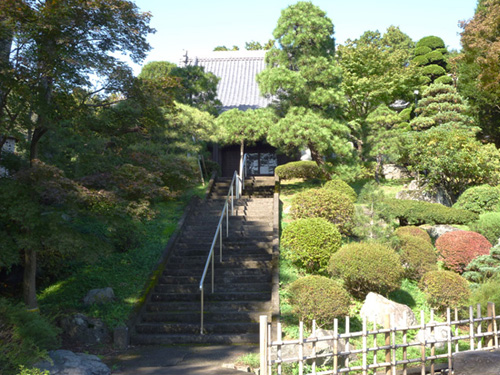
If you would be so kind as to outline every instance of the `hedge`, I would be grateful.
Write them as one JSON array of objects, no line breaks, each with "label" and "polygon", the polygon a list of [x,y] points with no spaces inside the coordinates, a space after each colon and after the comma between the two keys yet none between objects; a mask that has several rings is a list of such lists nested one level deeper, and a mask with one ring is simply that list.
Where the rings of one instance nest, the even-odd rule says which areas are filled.
[{"label": "hedge", "polygon": [[421,238],[408,235],[399,235],[399,244],[398,246],[402,264],[405,269],[405,276],[406,278],[418,281],[426,272],[430,271],[437,270],[437,255],[435,250],[431,243]]},{"label": "hedge", "polygon": [[394,235],[398,237],[405,236],[410,236],[417,237],[429,243],[432,243],[431,237],[429,235],[426,230],[423,229],[415,226],[402,226],[404,227],[400,227],[395,230]]},{"label": "hedge", "polygon": [[333,179],[328,181],[327,181],[323,187],[323,188],[331,190],[334,190],[344,194],[354,203],[355,203],[357,199],[357,195],[353,188],[350,186],[344,181],[340,179]]},{"label": "hedge", "polygon": [[452,308],[464,306],[467,304],[470,297],[470,292],[467,280],[466,280],[458,274],[451,271],[440,270],[428,272],[423,276],[420,282],[420,287],[426,295],[428,303],[432,306],[437,308],[443,310],[449,307]]},{"label": "hedge", "polygon": [[479,214],[491,211],[495,211],[499,208],[500,198],[500,190],[498,187],[494,187],[487,184],[471,187],[470,187],[461,194],[453,206],[455,208],[468,210]]},{"label": "hedge", "polygon": [[283,180],[287,180],[296,178],[309,179],[316,179],[323,178],[323,174],[321,170],[318,166],[316,162],[312,161],[297,161],[293,162],[290,162],[286,164],[275,167],[275,173],[279,178]]}]

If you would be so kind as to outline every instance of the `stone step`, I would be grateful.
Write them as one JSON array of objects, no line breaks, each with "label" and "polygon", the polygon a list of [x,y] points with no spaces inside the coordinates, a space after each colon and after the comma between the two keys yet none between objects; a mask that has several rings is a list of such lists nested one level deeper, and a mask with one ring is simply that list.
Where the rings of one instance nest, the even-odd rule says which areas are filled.
[{"label": "stone step", "polygon": [[[166,285],[173,284],[194,284],[198,285],[201,279],[201,272],[197,275],[187,276],[175,275],[164,274],[159,278],[159,283]],[[253,283],[256,279],[255,275],[222,275],[216,273],[215,278],[215,285],[224,285],[234,283]],[[262,282],[271,282],[272,278],[271,274],[259,275],[258,280]],[[209,277],[205,282],[209,285],[211,278]]]},{"label": "stone step", "polygon": [[[213,302],[222,301],[268,301],[271,299],[271,295],[270,291],[262,292],[218,292],[210,293],[210,284],[208,281],[207,287],[207,293],[205,293],[205,302],[215,301]],[[199,301],[200,297],[199,293],[182,294],[176,293],[160,293],[154,292],[151,296],[151,302],[180,302]]]},{"label": "stone step", "polygon": [[235,335],[233,334],[201,335],[198,330],[198,334],[186,335],[173,335],[157,334],[153,335],[149,334],[136,334],[131,339],[131,343],[134,345],[164,345],[187,344],[213,344],[222,345],[245,344],[259,344],[259,334],[243,334]]},{"label": "stone step", "polygon": [[[267,311],[253,311],[231,312],[216,312],[204,311],[204,321],[208,323],[235,322],[251,322],[255,323],[259,322],[259,317],[262,315],[266,315],[270,319],[272,314]],[[183,311],[181,312],[153,312],[145,313],[142,317],[142,322],[147,323],[191,323],[200,321],[200,312],[198,308],[198,311],[190,312]]]},{"label": "stone step", "polygon": [[[136,325],[136,332],[140,334],[196,334],[200,333],[200,322],[188,324],[186,323],[140,323]],[[212,323],[204,322],[204,334],[240,334],[259,333],[259,324],[252,322],[236,322]]]},{"label": "stone step", "polygon": [[[241,262],[268,262],[272,260],[272,254],[263,254],[259,255],[242,253],[238,253],[232,252],[224,254],[223,251],[223,259],[224,263],[235,264],[241,264]],[[175,255],[170,258],[171,263],[180,264],[203,264],[207,261],[207,256],[191,255]],[[218,263],[218,251],[215,259]]]},{"label": "stone step", "polygon": [[[218,301],[218,302],[204,303],[204,311],[216,313],[260,311],[270,311],[271,305],[271,301]],[[200,300],[196,301],[167,302],[161,301],[162,302],[155,301],[148,304],[146,310],[148,312],[200,312],[201,305]]]},{"label": "stone step", "polygon": [[[216,284],[214,288],[215,293],[234,292],[271,292],[272,286],[267,282],[260,282],[256,281],[255,283],[242,283],[220,284]],[[155,288],[155,293],[176,293],[180,294],[191,293],[200,293],[198,282],[194,284],[158,284]],[[209,279],[206,288],[212,289],[211,288]]]}]

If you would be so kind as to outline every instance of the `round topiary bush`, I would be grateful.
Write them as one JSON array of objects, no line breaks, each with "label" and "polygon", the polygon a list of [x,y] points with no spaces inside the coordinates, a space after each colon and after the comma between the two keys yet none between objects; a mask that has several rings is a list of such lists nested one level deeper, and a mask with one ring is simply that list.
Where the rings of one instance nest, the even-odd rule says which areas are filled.
[{"label": "round topiary bush", "polygon": [[451,271],[440,270],[428,272],[423,276],[420,282],[420,287],[424,292],[430,305],[442,310],[448,307],[453,308],[466,305],[470,296],[470,292],[468,282],[458,274]]},{"label": "round topiary bush", "polygon": [[285,258],[291,260],[295,265],[309,273],[320,273],[326,271],[330,257],[334,253],[340,248],[341,242],[341,236],[336,226],[325,219],[321,218],[304,218],[292,222],[285,227],[282,234],[281,241],[282,253]]},{"label": "round topiary bush", "polygon": [[319,189],[309,189],[295,195],[292,201],[291,210],[292,217],[295,219],[321,217],[331,222],[337,226],[341,234],[349,234],[353,224],[354,210],[354,205],[350,199],[345,195],[339,192],[328,189],[321,188]]},{"label": "round topiary bush", "polygon": [[470,231],[452,231],[444,234],[437,239],[435,245],[439,255],[439,259],[443,261],[445,267],[458,273],[462,273],[471,260],[480,255],[487,255],[492,246],[488,240],[485,237],[478,233]]},{"label": "round topiary bush", "polygon": [[425,273],[430,271],[437,270],[437,255],[431,243],[422,238],[409,235],[399,235],[399,253],[403,267],[405,268],[405,278],[419,281]]},{"label": "round topiary bush", "polygon": [[431,237],[429,235],[425,230],[416,226],[404,226],[396,229],[394,233],[397,237],[406,236],[411,236],[420,238],[423,240],[427,241],[428,243],[432,243]]},{"label": "round topiary bush", "polygon": [[313,319],[320,325],[331,324],[334,318],[348,315],[351,299],[347,291],[335,281],[323,276],[310,275],[301,278],[291,283],[288,290],[290,294],[289,301],[292,307],[292,312],[298,315],[299,319],[310,325]]},{"label": "round topiary bush", "polygon": [[470,224],[469,225],[470,229],[475,232],[479,233],[485,237],[492,245],[496,245],[500,238],[500,212],[492,212],[481,215],[479,220]]},{"label": "round topiary bush", "polygon": [[318,166],[316,162],[312,161],[294,161],[296,162],[291,162],[275,167],[275,173],[279,178],[283,180],[287,180],[296,178],[309,179],[315,179],[322,178],[323,174],[321,170]]},{"label": "round topiary bush", "polygon": [[343,279],[346,289],[353,295],[359,298],[363,298],[370,292],[375,292],[381,294],[387,294],[400,286],[404,271],[400,261],[400,257],[394,250],[387,246],[376,243],[362,243],[352,243],[342,246],[330,259],[328,271],[333,276]]},{"label": "round topiary bush", "polygon": [[323,187],[324,189],[328,189],[340,192],[344,194],[350,198],[353,203],[355,203],[357,199],[357,195],[353,188],[350,186],[344,181],[340,179],[335,179],[327,181]]},{"label": "round topiary bush", "polygon": [[453,206],[455,208],[468,210],[479,214],[491,211],[494,211],[499,208],[500,198],[500,189],[486,184],[472,187],[464,191],[459,197],[457,201]]}]

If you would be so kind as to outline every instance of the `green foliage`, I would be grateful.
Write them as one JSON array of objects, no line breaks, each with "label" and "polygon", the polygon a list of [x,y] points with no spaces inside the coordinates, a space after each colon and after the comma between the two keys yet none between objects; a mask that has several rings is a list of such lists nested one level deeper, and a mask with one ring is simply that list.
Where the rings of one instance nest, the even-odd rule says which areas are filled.
[{"label": "green foliage", "polygon": [[320,179],[323,175],[320,168],[318,166],[314,161],[294,161],[296,162],[291,162],[275,167],[275,174],[282,180],[288,180],[292,179],[299,178],[306,180],[311,179]]},{"label": "green foliage", "polygon": [[27,311],[22,305],[13,305],[4,299],[0,299],[0,367],[5,375],[12,374],[16,374],[20,365],[31,365],[46,355],[46,351],[52,349],[56,349],[60,344],[58,337],[58,330],[37,312],[33,312]]},{"label": "green foliage", "polygon": [[287,259],[291,260],[295,265],[309,273],[325,273],[331,255],[339,249],[341,244],[341,236],[336,226],[325,219],[321,218],[306,218],[293,221],[284,228],[281,239],[281,244],[283,251],[283,256]]},{"label": "green foliage", "polygon": [[495,211],[500,209],[500,188],[486,184],[470,187],[459,196],[457,201],[453,206],[454,208],[465,209],[480,214],[490,211]]},{"label": "green foliage", "polygon": [[350,293],[358,298],[363,298],[370,292],[374,292],[382,294],[386,294],[396,289],[400,286],[404,271],[398,254],[388,246],[372,242],[364,243],[352,243],[343,246],[331,257],[328,270],[331,275],[342,279],[346,288]]},{"label": "green foliage", "polygon": [[453,200],[469,187],[486,183],[495,184],[498,180],[498,172],[500,168],[500,151],[492,144],[483,144],[475,138],[475,131],[467,128],[459,128],[449,124],[444,124],[439,126],[435,126],[426,131],[408,133],[404,141],[407,154],[405,159],[413,171],[424,172],[430,187],[443,187]]},{"label": "green foliage", "polygon": [[443,262],[445,267],[459,273],[463,272],[465,268],[475,257],[488,254],[492,246],[490,242],[483,236],[478,233],[469,231],[452,231],[441,235],[436,241],[435,246],[439,253],[440,258]]},{"label": "green foliage", "polygon": [[167,199],[171,196],[168,188],[163,186],[160,176],[156,173],[150,173],[144,168],[134,166],[130,164],[124,164],[114,172],[112,177],[119,194],[128,200],[136,200],[141,199],[153,200],[158,198]]},{"label": "green foliage", "polygon": [[404,236],[408,236],[417,237],[431,244],[433,242],[432,241],[428,233],[424,229],[414,226],[402,226],[404,227],[400,227],[395,230],[394,235],[398,237]]},{"label": "green foliage", "polygon": [[477,232],[484,236],[492,244],[497,244],[500,238],[500,212],[492,212],[481,215],[479,220],[475,222],[469,224],[469,227],[472,231]]},{"label": "green foliage", "polygon": [[29,369],[30,368],[25,368],[24,366],[20,366],[20,372],[16,375],[50,375],[50,372],[47,370],[43,370],[43,371],[37,368],[33,368]]},{"label": "green foliage", "polygon": [[310,275],[299,279],[290,284],[289,288],[290,294],[290,301],[293,311],[299,318],[307,324],[311,324],[312,320],[315,320],[319,326],[330,324],[334,319],[348,315],[350,304],[350,297],[347,291],[335,281],[323,276]]},{"label": "green foliage", "polygon": [[444,310],[449,307],[452,308],[465,306],[468,302],[470,296],[470,292],[468,282],[458,274],[451,271],[440,270],[438,271],[430,271],[423,276],[420,282],[420,286],[427,296],[427,299],[430,305],[441,310]]},{"label": "green foliage", "polygon": [[495,245],[497,246],[492,247],[488,255],[481,255],[474,258],[467,266],[462,276],[471,282],[477,283],[481,283],[497,275],[500,271],[500,245]]},{"label": "green foliage", "polygon": [[339,192],[323,188],[319,189],[310,189],[297,194],[293,197],[291,209],[291,214],[294,219],[305,218],[323,218],[336,225],[342,234],[347,234],[351,231],[354,212],[354,206],[350,199],[345,195]]},{"label": "green foliage", "polygon": [[390,208],[389,212],[396,217],[400,221],[400,225],[444,224],[466,224],[477,219],[478,215],[469,211],[451,208],[437,203],[432,203],[420,201],[391,199],[386,202]]},{"label": "green foliage", "polygon": [[478,304],[480,304],[482,308],[483,314],[487,311],[486,309],[489,302],[495,303],[495,306],[500,306],[500,295],[498,292],[500,289],[500,278],[497,273],[495,276],[478,285],[473,289],[471,294],[469,304],[475,306]]},{"label": "green foliage", "polygon": [[445,48],[445,44],[443,40],[441,38],[434,36],[427,36],[422,38],[417,42],[416,46],[416,50],[420,48],[425,47],[429,48],[430,50],[434,50],[438,49]]},{"label": "green foliage", "polygon": [[344,181],[343,180],[336,178],[338,179],[334,179],[327,181],[323,187],[324,189],[328,189],[336,191],[341,193],[347,196],[354,203],[355,203],[357,199],[357,195],[353,188]]},{"label": "green foliage", "polygon": [[405,277],[409,279],[419,281],[425,272],[437,270],[437,255],[431,243],[425,239],[416,236],[401,234],[398,234],[399,243],[398,246],[402,264],[405,269]]}]

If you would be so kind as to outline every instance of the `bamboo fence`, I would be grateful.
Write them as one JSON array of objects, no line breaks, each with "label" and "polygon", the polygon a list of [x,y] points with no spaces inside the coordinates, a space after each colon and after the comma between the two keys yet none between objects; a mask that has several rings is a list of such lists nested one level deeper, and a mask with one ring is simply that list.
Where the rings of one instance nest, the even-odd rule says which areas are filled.
[{"label": "bamboo fence", "polygon": [[[481,316],[481,306],[476,305],[476,315],[472,306],[461,316],[456,308],[452,317],[451,308],[446,310],[446,322],[436,322],[432,310],[429,321],[425,321],[424,312],[421,311],[420,324],[402,327],[397,327],[394,322],[394,316],[386,316],[384,325],[369,324],[365,317],[362,322],[362,331],[350,332],[350,319],[346,316],[344,333],[340,332],[338,319],[334,319],[332,336],[316,336],[317,327],[313,320],[311,335],[306,339],[303,322],[299,323],[299,338],[294,340],[283,340],[281,323],[277,323],[275,339],[272,339],[272,326],[266,315],[260,317],[260,375],[283,374],[285,364],[298,363],[298,375],[356,374],[415,375],[415,367],[420,375],[429,374],[433,375],[441,371],[443,366],[437,366],[436,362],[445,362],[447,369],[452,369],[453,354],[465,350],[490,350],[499,348],[497,321],[500,317],[495,315],[495,304],[488,303],[486,317]],[[295,355],[287,358],[283,358],[283,348],[290,345],[295,347]],[[317,344],[323,341],[329,341],[328,352],[317,353]],[[427,331],[428,335],[422,340],[408,340],[409,336],[414,337],[419,330]],[[441,338],[433,334],[438,327],[446,327],[448,334]],[[319,372],[317,361],[326,361]],[[436,346],[444,346],[441,350],[436,350]],[[380,362],[376,353],[384,359]],[[342,341],[344,348],[340,350]],[[408,350],[413,347],[417,350]]]}]

